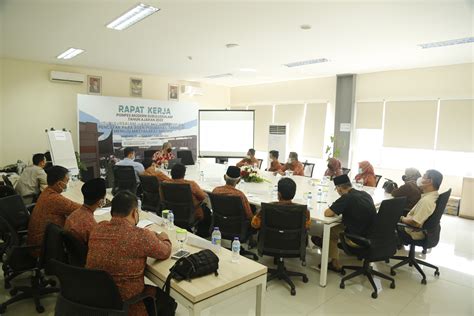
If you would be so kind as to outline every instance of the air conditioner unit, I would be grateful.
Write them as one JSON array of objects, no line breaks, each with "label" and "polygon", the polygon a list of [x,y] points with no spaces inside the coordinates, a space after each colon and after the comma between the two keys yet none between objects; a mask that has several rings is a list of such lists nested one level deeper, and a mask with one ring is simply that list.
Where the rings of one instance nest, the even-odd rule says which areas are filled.
[{"label": "air conditioner unit", "polygon": [[203,91],[201,87],[194,86],[190,85],[181,85],[181,93],[184,94],[194,96],[192,95],[197,95],[201,96],[203,95]]},{"label": "air conditioner unit", "polygon": [[288,130],[289,132],[288,123],[283,125],[270,125],[269,127],[268,150],[277,150],[279,153],[280,160],[285,160],[288,154]]},{"label": "air conditioner unit", "polygon": [[50,74],[50,80],[53,81],[60,82],[79,83],[83,83],[85,80],[85,74],[55,71],[51,71]]}]

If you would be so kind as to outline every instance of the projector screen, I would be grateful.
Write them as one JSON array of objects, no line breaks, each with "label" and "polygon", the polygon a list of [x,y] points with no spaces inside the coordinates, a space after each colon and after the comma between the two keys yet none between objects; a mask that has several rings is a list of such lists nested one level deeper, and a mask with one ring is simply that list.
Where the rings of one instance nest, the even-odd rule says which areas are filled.
[{"label": "projector screen", "polygon": [[199,110],[199,156],[204,157],[241,157],[245,156],[249,148],[253,148],[254,142],[254,110]]}]

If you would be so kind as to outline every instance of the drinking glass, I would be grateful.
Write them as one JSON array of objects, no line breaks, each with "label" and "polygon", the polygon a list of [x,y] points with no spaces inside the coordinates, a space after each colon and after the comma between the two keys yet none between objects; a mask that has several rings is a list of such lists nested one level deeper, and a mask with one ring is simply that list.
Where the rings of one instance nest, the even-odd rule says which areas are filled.
[{"label": "drinking glass", "polygon": [[178,228],[176,230],[176,239],[179,243],[180,245],[179,249],[182,250],[183,250],[185,241],[187,240],[187,231],[186,229]]},{"label": "drinking glass", "polygon": [[162,220],[163,218],[162,225],[163,227],[167,227],[168,218],[169,210],[163,210],[162,213]]}]

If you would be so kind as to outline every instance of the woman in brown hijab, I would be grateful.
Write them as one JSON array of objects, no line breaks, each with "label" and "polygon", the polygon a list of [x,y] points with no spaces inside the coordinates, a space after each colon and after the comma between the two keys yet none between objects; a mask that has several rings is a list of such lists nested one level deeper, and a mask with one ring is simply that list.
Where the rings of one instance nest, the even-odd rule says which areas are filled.
[{"label": "woman in brown hijab", "polygon": [[335,177],[339,176],[343,174],[341,166],[341,162],[337,159],[332,157],[328,159],[327,169],[325,172],[324,176],[329,176],[331,180]]}]

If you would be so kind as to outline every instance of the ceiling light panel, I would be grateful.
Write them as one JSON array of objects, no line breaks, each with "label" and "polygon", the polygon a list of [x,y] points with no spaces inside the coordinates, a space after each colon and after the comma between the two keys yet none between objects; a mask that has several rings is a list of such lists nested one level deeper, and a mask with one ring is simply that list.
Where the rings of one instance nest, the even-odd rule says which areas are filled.
[{"label": "ceiling light panel", "polygon": [[63,59],[65,60],[70,59],[84,52],[84,50],[83,49],[73,48],[69,48],[69,49],[62,53],[55,58],[59,59]]},{"label": "ceiling light panel", "polygon": [[315,64],[328,62],[328,59],[324,58],[320,58],[318,59],[314,59],[302,61],[294,62],[285,64],[283,65],[290,68],[295,67],[305,66],[308,65]]},{"label": "ceiling light panel", "polygon": [[232,73],[226,73],[222,74],[219,74],[207,76],[204,78],[210,79],[214,79],[227,77],[231,77],[232,75]]},{"label": "ceiling light panel", "polygon": [[417,45],[424,49],[442,47],[465,44],[472,43],[474,42],[474,37],[468,37],[464,38],[449,40],[444,41],[436,42],[421,44]]},{"label": "ceiling light panel", "polygon": [[123,30],[131,26],[147,17],[161,9],[157,8],[141,3],[136,6],[123,14],[105,26],[108,28],[116,30]]}]

